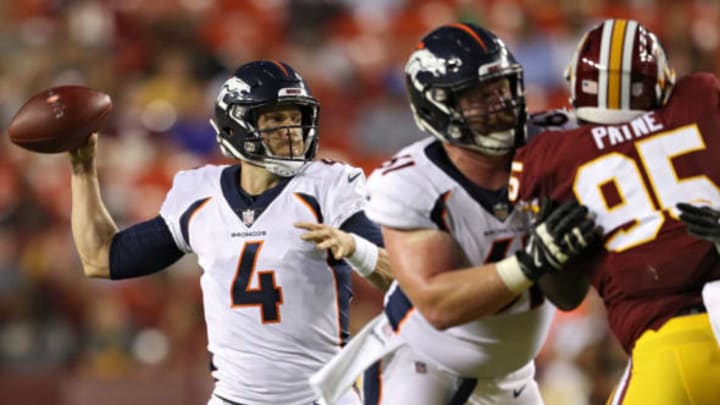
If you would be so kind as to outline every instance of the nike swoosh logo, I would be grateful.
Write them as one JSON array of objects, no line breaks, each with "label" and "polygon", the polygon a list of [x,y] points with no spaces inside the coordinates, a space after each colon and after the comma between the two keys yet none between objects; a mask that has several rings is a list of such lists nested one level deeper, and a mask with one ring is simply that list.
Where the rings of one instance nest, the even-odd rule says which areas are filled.
[{"label": "nike swoosh logo", "polygon": [[348,178],[348,182],[351,183],[357,178],[359,177],[361,173],[358,172],[354,174],[349,174],[347,180]]},{"label": "nike swoosh logo", "polygon": [[523,385],[521,388],[517,389],[513,389],[513,398],[516,398],[520,396],[526,387],[526,385]]}]

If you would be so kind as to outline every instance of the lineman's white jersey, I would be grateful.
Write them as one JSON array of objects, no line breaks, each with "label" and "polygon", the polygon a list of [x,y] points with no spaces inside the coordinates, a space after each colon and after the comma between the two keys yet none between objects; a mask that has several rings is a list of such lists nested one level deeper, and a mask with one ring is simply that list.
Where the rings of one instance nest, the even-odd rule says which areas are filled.
[{"label": "lineman's white jersey", "polygon": [[361,170],[341,163],[318,160],[309,164],[304,171],[253,199],[239,188],[239,166],[207,166],[178,173],[160,211],[181,251],[196,253],[203,271],[201,278],[209,350],[212,356],[213,376],[216,380],[214,395],[234,402],[252,404],[310,404],[316,399],[307,381],[309,376],[336,354],[347,335],[348,306],[351,294],[350,267],[343,262],[335,262],[322,251],[316,251],[314,243],[300,240],[303,230],[292,227],[295,222],[322,222],[337,228],[347,219],[365,207],[365,179]]},{"label": "lineman's white jersey", "polygon": [[[366,212],[371,219],[386,227],[401,229],[438,229],[448,231],[458,243],[471,266],[497,261],[520,250],[530,222],[529,214],[508,207],[506,190],[496,191],[484,190],[471,183],[452,165],[440,142],[431,137],[404,148],[389,162],[373,172],[368,182],[369,202]],[[554,309],[544,299],[536,288],[530,289],[497,315],[484,318],[442,331],[433,328],[413,306],[398,285],[394,283],[385,298],[385,312],[393,328],[407,340],[411,347],[452,372],[465,377],[494,377],[503,376],[530,363],[540,348],[547,333]]]}]

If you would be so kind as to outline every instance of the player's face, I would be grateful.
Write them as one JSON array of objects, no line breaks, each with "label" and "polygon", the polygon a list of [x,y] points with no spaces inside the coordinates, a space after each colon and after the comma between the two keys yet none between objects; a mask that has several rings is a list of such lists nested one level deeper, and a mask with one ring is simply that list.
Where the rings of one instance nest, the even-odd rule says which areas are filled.
[{"label": "player's face", "polygon": [[500,78],[495,80],[489,81],[467,90],[460,94],[458,103],[460,111],[471,129],[475,134],[485,135],[494,132],[504,131],[515,128],[518,117],[513,101],[512,90],[510,82],[507,78]]},{"label": "player's face", "polygon": [[281,106],[276,106],[261,112],[258,117],[258,128],[266,145],[275,156],[290,157],[297,157],[302,155],[304,146],[303,137],[303,132],[301,127],[302,121],[302,114],[300,108],[296,106],[285,105]]}]

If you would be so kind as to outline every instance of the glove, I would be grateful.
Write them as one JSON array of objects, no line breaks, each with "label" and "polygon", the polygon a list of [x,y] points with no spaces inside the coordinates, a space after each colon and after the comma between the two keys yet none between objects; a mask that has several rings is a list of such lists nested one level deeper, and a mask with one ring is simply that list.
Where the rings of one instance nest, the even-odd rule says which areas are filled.
[{"label": "glove", "polygon": [[686,224],[688,234],[711,242],[720,246],[720,211],[706,206],[700,207],[695,206],[685,203],[678,203],[677,207],[681,212],[679,218]]},{"label": "glove", "polygon": [[602,229],[596,225],[593,219],[589,216],[587,207],[579,204],[575,201],[566,202],[556,208],[554,202],[548,199],[543,199],[540,204],[540,210],[536,222],[531,229],[528,243],[524,249],[515,253],[518,263],[525,277],[532,281],[536,281],[545,274],[559,272],[570,258],[577,256],[587,247],[602,235]]}]

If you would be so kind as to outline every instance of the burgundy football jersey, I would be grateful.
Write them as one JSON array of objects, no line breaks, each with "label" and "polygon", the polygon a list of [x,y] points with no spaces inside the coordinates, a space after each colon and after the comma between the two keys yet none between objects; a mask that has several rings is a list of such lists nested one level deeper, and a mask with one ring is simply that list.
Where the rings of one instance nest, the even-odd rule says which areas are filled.
[{"label": "burgundy football jersey", "polygon": [[684,224],[677,219],[676,203],[685,201],[720,207],[720,84],[713,74],[697,73],[685,77],[677,83],[667,104],[662,108],[620,125],[585,125],[573,130],[543,133],[519,151],[515,157],[510,187],[511,199],[528,202],[545,195],[560,201],[574,198],[586,205],[597,215],[597,221],[604,229],[604,248],[584,258],[566,271],[589,271],[593,285],[605,301],[612,330],[629,353],[636,339],[648,328],[657,329],[667,320],[684,309],[701,303],[701,288],[706,281],[720,278],[720,267],[713,244],[687,235]]}]

